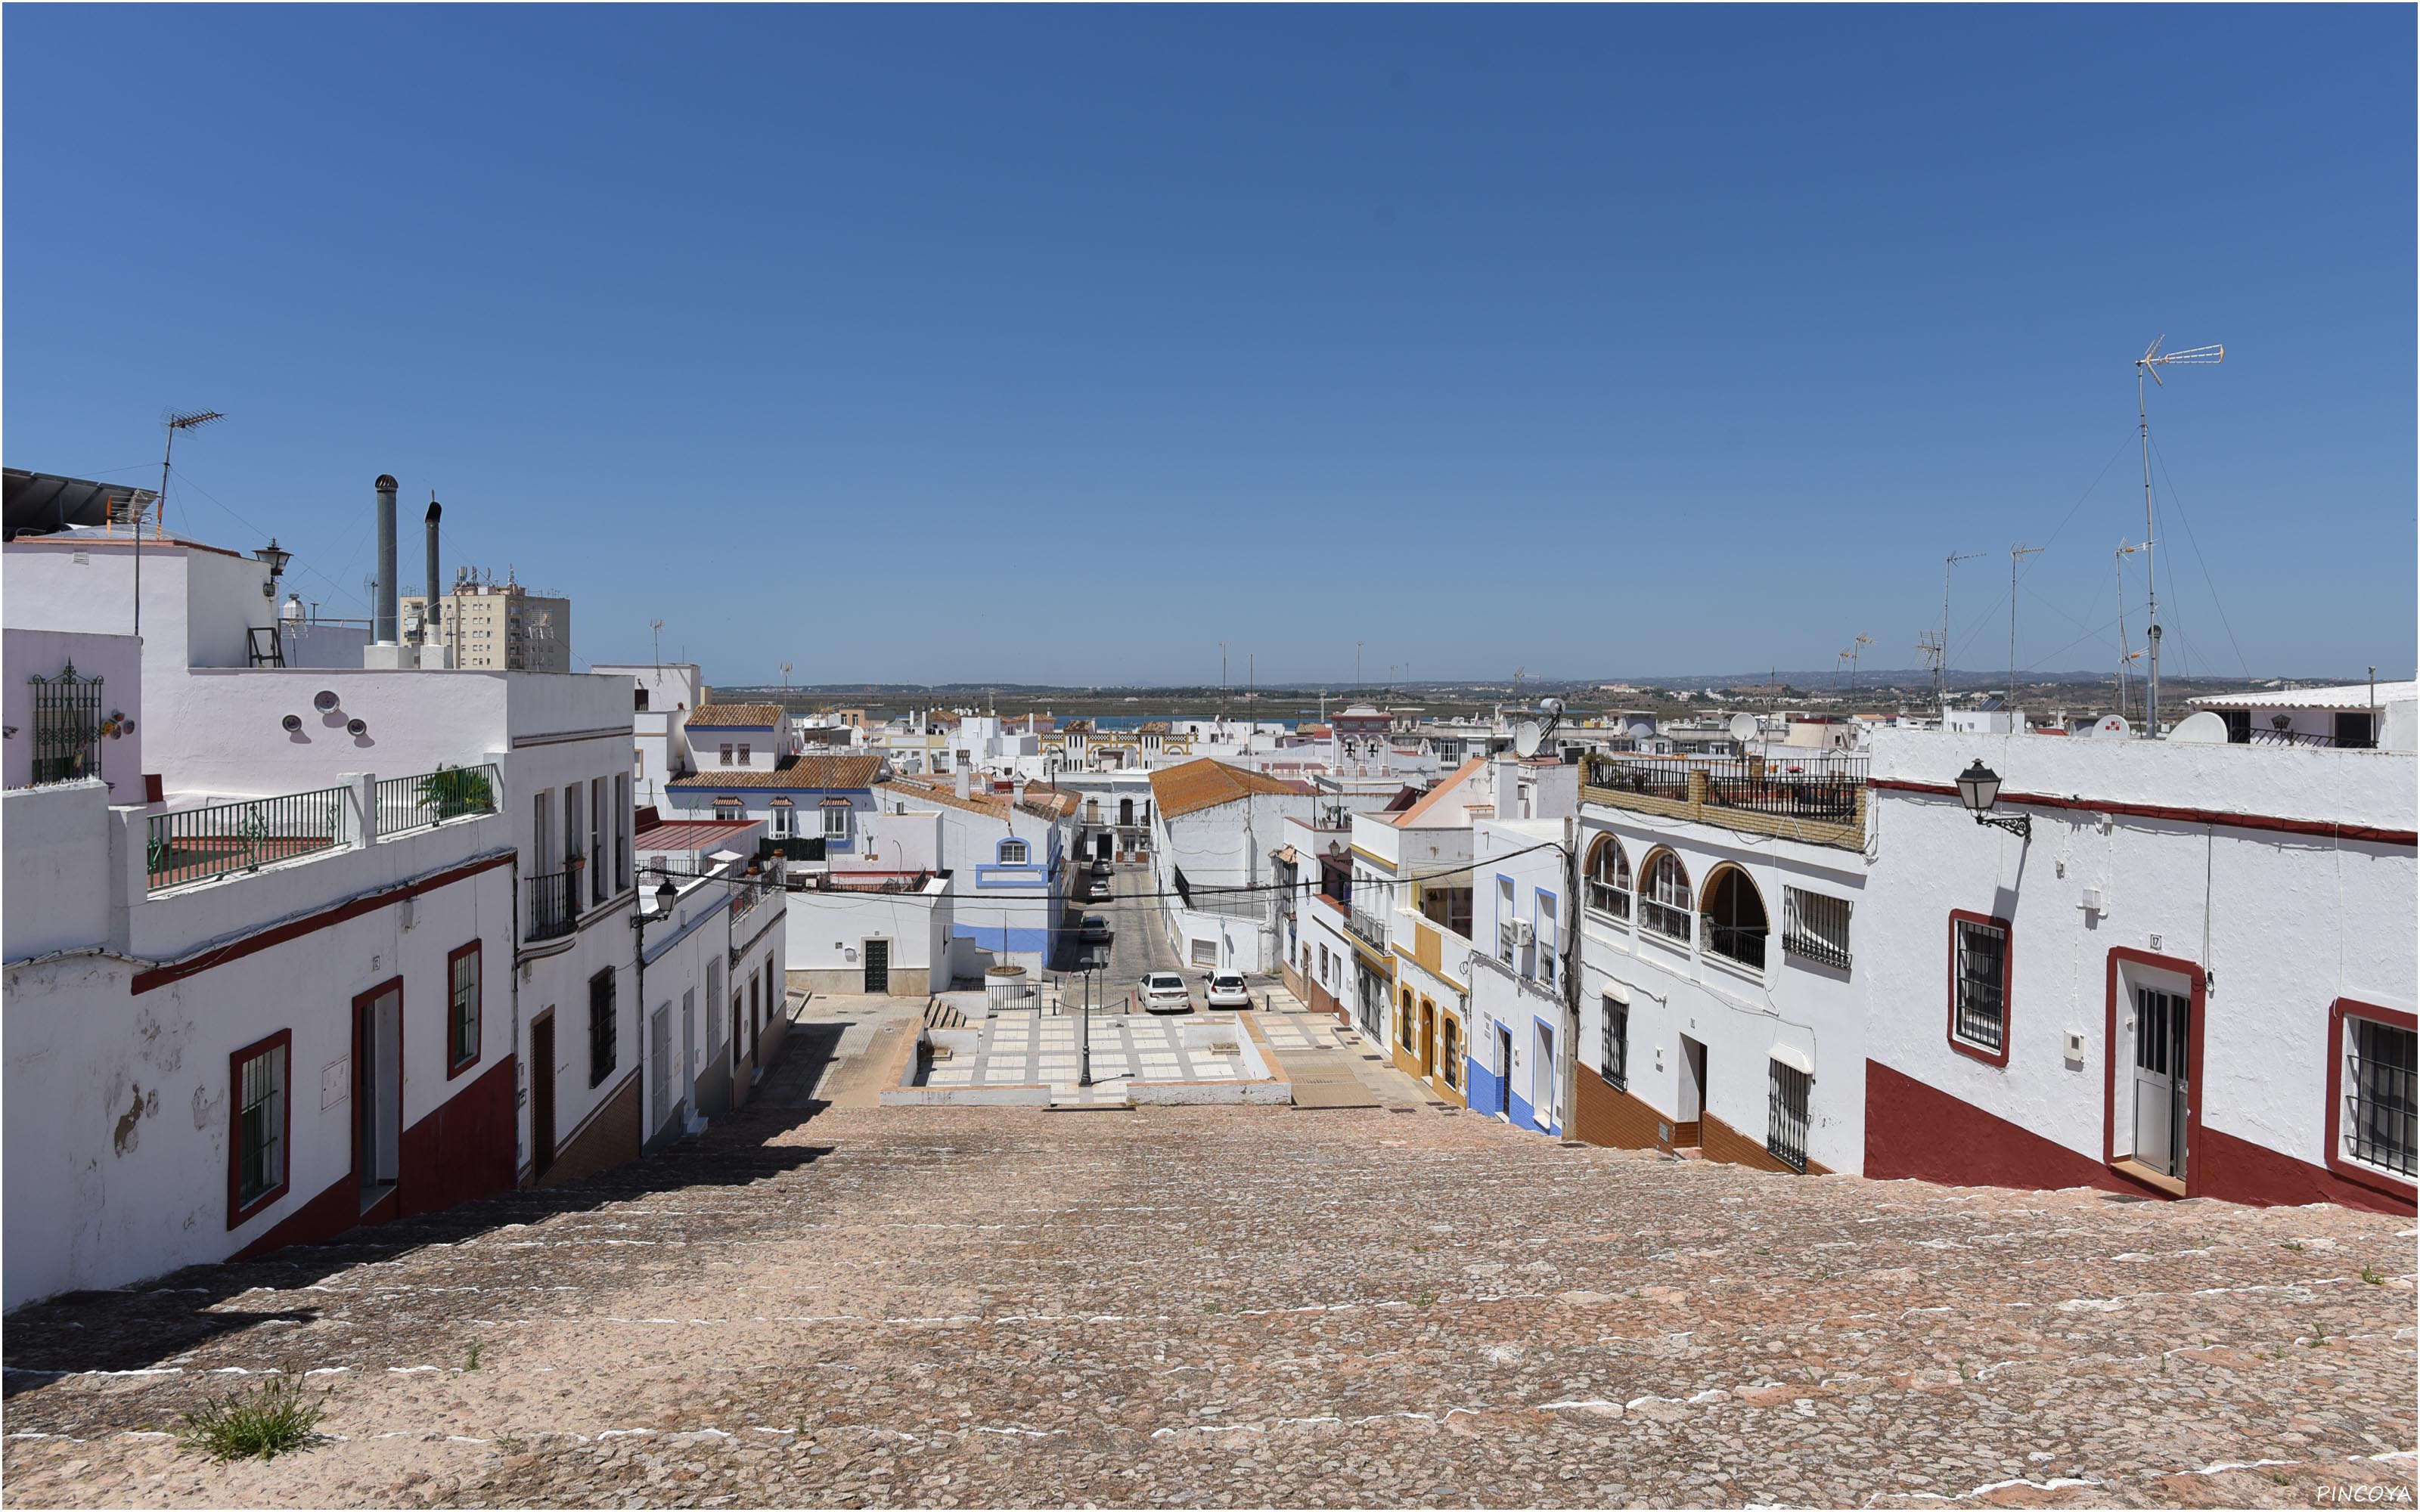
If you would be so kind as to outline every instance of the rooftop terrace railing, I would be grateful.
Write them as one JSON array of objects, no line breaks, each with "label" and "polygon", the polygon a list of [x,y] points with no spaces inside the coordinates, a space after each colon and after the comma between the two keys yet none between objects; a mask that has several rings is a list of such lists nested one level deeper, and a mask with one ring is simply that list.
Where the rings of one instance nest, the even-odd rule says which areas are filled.
[{"label": "rooftop terrace railing", "polygon": [[265,865],[349,845],[354,838],[348,789],[333,788],[163,812],[147,817],[147,856],[148,892],[256,871]]},{"label": "rooftop terrace railing", "polygon": [[1697,805],[1836,824],[1856,822],[1869,762],[1863,754],[1782,751],[1721,758],[1658,757],[1619,752],[1588,755],[1584,761],[1584,785],[1601,790]]},{"label": "rooftop terrace railing", "polygon": [[497,812],[498,785],[493,766],[485,764],[467,767],[441,767],[434,772],[376,780],[377,834],[381,837],[409,829],[437,825],[451,820]]}]

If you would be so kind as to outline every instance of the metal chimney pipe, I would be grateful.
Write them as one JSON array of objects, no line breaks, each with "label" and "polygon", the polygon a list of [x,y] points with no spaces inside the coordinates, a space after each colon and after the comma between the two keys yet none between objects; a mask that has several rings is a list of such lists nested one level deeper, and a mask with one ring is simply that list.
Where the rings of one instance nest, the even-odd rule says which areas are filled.
[{"label": "metal chimney pipe", "polygon": [[396,479],[383,473],[376,479],[378,555],[378,579],[375,592],[373,639],[375,643],[393,644],[397,642],[397,596]]},{"label": "metal chimney pipe", "polygon": [[424,611],[422,616],[423,642],[428,645],[440,644],[440,520],[442,508],[433,497],[425,517],[426,581]]}]

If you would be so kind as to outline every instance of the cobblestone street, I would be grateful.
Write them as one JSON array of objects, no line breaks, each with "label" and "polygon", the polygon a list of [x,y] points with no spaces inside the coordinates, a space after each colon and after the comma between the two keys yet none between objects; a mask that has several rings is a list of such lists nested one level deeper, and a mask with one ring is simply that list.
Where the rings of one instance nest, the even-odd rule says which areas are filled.
[{"label": "cobblestone street", "polygon": [[[686,1149],[567,1189],[523,1195],[243,1264],[187,1271],[145,1290],[69,1296],[8,1320],[5,1472],[11,1504],[2314,1504],[2332,1487],[2412,1485],[2414,1348],[2412,1222],[2332,1209],[2268,1210],[1762,1175],[1736,1167],[1564,1147],[1435,1109],[1166,1108],[1117,1113],[785,1106],[774,1096]],[[166,1435],[187,1406],[263,1371],[303,1372],[332,1392],[318,1446],[266,1464],[211,1467]]]}]

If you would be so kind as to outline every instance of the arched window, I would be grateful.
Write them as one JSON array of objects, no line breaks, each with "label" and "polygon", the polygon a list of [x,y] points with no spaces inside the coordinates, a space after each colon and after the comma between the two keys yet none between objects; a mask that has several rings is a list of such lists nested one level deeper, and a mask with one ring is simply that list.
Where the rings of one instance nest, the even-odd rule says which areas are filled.
[{"label": "arched window", "polygon": [[1021,866],[1028,863],[1029,850],[1027,842],[1021,839],[1010,838],[999,842],[997,856],[1000,864],[1007,866]]},{"label": "arched window", "polygon": [[1459,1024],[1455,1018],[1448,1016],[1443,1019],[1441,1038],[1441,1055],[1443,1078],[1450,1088],[1459,1089],[1461,1085],[1460,1072],[1462,1055]]},{"label": "arched window", "polygon": [[1585,890],[1587,907],[1616,918],[1628,918],[1631,911],[1630,893],[1633,881],[1627,856],[1618,840],[1609,834],[1600,837],[1589,852]]},{"label": "arched window", "polygon": [[1406,987],[1401,995],[1398,1034],[1398,1044],[1407,1053],[1416,1052],[1415,998],[1413,993]]},{"label": "arched window", "polygon": [[1657,850],[1649,857],[1642,870],[1638,903],[1638,919],[1648,930],[1684,943],[1692,937],[1693,894],[1687,872],[1676,855],[1668,850]]},{"label": "arched window", "polygon": [[1764,964],[1769,921],[1761,895],[1746,872],[1737,866],[1727,865],[1717,868],[1709,879],[1704,904],[1705,944],[1712,952],[1761,971]]}]

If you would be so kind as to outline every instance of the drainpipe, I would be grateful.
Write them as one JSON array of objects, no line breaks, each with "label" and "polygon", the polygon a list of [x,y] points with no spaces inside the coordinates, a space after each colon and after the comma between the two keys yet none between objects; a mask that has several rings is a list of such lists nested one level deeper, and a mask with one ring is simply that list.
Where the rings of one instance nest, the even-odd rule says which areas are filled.
[{"label": "drainpipe", "polygon": [[[1559,902],[1557,924],[1562,954],[1563,1046],[1558,1072],[1561,1138],[1575,1138],[1575,1106],[1577,1047],[1580,1019],[1577,919],[1580,914],[1577,890],[1581,881],[1576,817],[1563,819],[1564,894]],[[1564,921],[1567,908],[1571,923]]]}]

